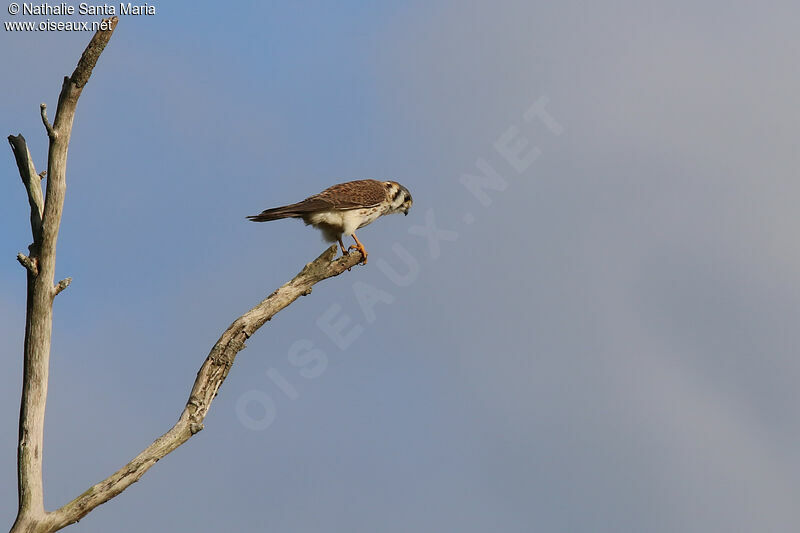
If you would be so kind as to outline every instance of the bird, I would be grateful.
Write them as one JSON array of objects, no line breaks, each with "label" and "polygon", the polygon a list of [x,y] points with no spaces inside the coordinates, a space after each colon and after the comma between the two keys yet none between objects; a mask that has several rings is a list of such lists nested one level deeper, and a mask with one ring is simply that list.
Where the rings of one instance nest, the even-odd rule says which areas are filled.
[{"label": "bird", "polygon": [[[356,230],[364,227],[383,215],[398,213],[408,214],[413,202],[412,196],[407,188],[395,181],[383,181],[372,179],[363,179],[336,184],[316,194],[296,203],[264,210],[257,215],[247,216],[250,221],[263,222],[287,218],[298,218],[320,230],[324,239],[328,242],[338,242],[344,256],[349,254],[350,249],[355,249],[362,254],[362,263],[367,264],[367,252],[355,234]],[[343,235],[351,235],[356,243],[346,249],[342,241]]]}]

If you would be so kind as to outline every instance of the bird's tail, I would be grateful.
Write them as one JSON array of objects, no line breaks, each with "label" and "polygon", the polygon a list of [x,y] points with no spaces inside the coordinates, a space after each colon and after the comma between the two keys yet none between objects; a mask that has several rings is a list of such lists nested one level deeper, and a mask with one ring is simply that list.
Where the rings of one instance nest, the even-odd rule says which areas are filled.
[{"label": "bird's tail", "polygon": [[292,205],[283,206],[265,210],[257,215],[247,216],[246,218],[255,222],[262,222],[276,220],[286,218],[298,217],[302,216],[302,212],[297,209],[297,204],[290,204]]}]

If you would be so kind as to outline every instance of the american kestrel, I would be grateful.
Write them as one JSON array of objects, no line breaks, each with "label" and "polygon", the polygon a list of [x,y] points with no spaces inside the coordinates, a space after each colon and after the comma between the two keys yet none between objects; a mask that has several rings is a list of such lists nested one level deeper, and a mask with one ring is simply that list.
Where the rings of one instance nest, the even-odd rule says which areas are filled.
[{"label": "american kestrel", "polygon": [[[302,218],[306,225],[311,225],[321,230],[324,239],[329,242],[338,242],[344,255],[354,248],[363,254],[363,264],[367,263],[367,253],[363,245],[354,234],[355,230],[364,227],[383,215],[398,213],[407,215],[413,201],[408,189],[394,181],[380,181],[372,179],[367,179],[336,184],[315,195],[297,203],[265,210],[257,215],[246,217],[252,221],[261,222],[287,218]],[[356,244],[346,249],[342,241],[342,235],[352,235]]]}]

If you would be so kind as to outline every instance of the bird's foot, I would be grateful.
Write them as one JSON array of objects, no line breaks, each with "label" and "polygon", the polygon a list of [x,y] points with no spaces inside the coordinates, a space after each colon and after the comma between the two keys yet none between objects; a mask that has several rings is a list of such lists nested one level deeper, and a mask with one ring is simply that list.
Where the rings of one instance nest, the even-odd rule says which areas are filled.
[{"label": "bird's foot", "polygon": [[360,242],[356,245],[351,245],[348,249],[348,256],[349,254],[349,250],[354,249],[361,253],[363,257],[362,258],[361,264],[367,264],[367,253],[365,249],[361,243]]}]

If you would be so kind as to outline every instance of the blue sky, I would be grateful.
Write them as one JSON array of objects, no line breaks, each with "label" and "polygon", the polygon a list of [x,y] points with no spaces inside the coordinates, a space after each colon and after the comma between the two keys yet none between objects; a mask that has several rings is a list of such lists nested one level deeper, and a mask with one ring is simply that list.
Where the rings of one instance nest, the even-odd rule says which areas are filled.
[{"label": "blue sky", "polygon": [[[156,16],[123,17],[80,100],[69,155],[67,197],[59,242],[57,275],[75,280],[56,302],[45,450],[46,507],[54,509],[121,466],[175,422],[203,358],[225,327],[325,249],[318,234],[297,221],[251,224],[243,216],[313,194],[335,182],[367,177],[397,179],[412,191],[416,203],[408,217],[386,217],[358,233],[370,253],[370,264],[323,283],[263,327],[240,354],[200,433],[148,472],[140,482],[72,527],[73,531],[467,531],[792,531],[798,522],[800,412],[796,398],[800,260],[796,243],[798,139],[797,4],[729,2],[433,2],[241,2],[234,7],[158,2]],[[0,514],[11,525],[16,509],[15,455],[24,317],[24,273],[13,257],[28,246],[27,202],[9,149],[0,191],[0,345],[5,366],[0,383]],[[24,133],[39,169],[46,167],[46,138],[37,112],[42,101],[54,112],[62,75],[71,73],[90,33],[1,32],[0,68],[6,80],[0,113],[4,134]],[[296,342],[322,351],[326,365],[305,373],[289,357]],[[462,183],[488,166],[498,174],[497,188],[476,197]],[[348,318],[353,338],[343,344],[318,325],[327,313]],[[379,298],[369,313],[358,303],[365,290]],[[525,143],[515,167],[506,151],[515,141]],[[432,243],[425,235],[432,223],[443,232]],[[548,114],[524,115],[535,104]]]}]

